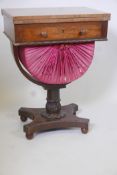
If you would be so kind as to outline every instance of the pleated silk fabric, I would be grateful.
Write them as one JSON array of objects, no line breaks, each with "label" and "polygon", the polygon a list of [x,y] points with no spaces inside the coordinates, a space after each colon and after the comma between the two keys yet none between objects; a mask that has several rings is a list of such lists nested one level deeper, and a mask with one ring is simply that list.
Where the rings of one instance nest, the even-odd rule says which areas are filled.
[{"label": "pleated silk fabric", "polygon": [[42,46],[30,46],[24,47],[26,46],[20,46],[19,49],[19,58],[21,62],[30,74],[36,79],[44,83],[49,84],[66,84],[71,82],[79,78],[86,72],[89,67],[91,63],[93,58],[94,52],[95,43],[93,42],[89,42],[91,43],[75,44],[62,44],[58,45]]}]

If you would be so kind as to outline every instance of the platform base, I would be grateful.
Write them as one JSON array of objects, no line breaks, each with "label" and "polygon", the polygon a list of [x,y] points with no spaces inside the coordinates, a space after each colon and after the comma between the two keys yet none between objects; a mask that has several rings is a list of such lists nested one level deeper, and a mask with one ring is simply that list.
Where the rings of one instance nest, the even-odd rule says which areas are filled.
[{"label": "platform base", "polygon": [[[27,139],[32,139],[34,134],[34,133],[44,131],[56,129],[63,129],[73,127],[77,127],[81,128],[82,133],[86,134],[88,131],[88,127],[89,119],[80,118],[76,116],[76,111],[78,110],[78,106],[75,104],[72,104],[68,105],[61,107],[61,111],[60,116],[62,112],[64,115],[63,117],[59,118],[59,117],[55,119],[51,120],[43,116],[42,114],[45,113],[45,108],[40,108],[42,109],[36,108],[20,108],[19,113],[21,121],[25,122],[29,117],[32,121],[31,123],[24,125],[24,131],[26,134]],[[60,114],[56,114],[54,115],[59,115]],[[55,114],[51,114],[53,115]]]}]

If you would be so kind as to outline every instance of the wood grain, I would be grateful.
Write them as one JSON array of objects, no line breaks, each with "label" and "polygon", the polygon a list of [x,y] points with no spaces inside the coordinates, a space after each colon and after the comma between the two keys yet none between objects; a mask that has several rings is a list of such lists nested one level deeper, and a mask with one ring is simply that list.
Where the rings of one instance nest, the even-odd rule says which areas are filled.
[{"label": "wood grain", "polygon": [[83,21],[105,21],[110,19],[110,14],[97,10],[84,7],[62,7],[60,8],[24,8],[6,9],[2,9],[2,14],[7,16],[13,19],[13,23],[15,24],[32,23],[46,23],[59,22],[63,22],[68,21],[66,22]]},{"label": "wood grain", "polygon": [[46,44],[57,43],[68,43],[85,41],[106,40],[107,38],[107,33],[108,21],[110,18],[110,14],[87,8],[81,7],[83,8],[78,8],[73,7],[75,8],[43,8],[37,9],[39,8],[31,9],[2,9],[2,13],[4,17],[4,32],[14,45],[24,45],[39,44],[43,44],[48,43]]},{"label": "wood grain", "polygon": [[[101,22],[80,22],[76,23],[58,23],[52,24],[54,23],[48,24],[31,24],[25,25],[27,24],[20,25],[16,25],[15,29],[16,33],[16,42],[32,42],[53,40],[70,39],[76,39],[93,38],[99,38],[103,37],[102,34],[102,28],[103,26]],[[48,35],[45,36],[43,35],[44,33]],[[81,34],[82,31],[84,31],[85,32]]]}]

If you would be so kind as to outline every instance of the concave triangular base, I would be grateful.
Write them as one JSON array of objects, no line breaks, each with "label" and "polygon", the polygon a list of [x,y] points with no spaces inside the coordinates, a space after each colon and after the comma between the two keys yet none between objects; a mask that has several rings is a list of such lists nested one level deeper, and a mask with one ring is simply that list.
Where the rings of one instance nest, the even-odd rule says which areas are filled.
[{"label": "concave triangular base", "polygon": [[88,127],[89,119],[80,118],[76,116],[76,111],[78,110],[78,106],[75,104],[71,104],[62,107],[61,110],[65,115],[64,117],[60,117],[59,119],[48,120],[48,118],[42,116],[42,113],[46,111],[45,110],[44,108],[38,109],[40,108],[20,108],[19,113],[20,117],[22,121],[26,121],[29,117],[32,121],[32,122],[28,124],[24,125],[24,131],[26,134],[27,139],[32,139],[34,134],[34,133],[39,132],[50,130],[64,129],[66,128],[77,127],[81,128],[82,133],[86,134],[88,131]]}]

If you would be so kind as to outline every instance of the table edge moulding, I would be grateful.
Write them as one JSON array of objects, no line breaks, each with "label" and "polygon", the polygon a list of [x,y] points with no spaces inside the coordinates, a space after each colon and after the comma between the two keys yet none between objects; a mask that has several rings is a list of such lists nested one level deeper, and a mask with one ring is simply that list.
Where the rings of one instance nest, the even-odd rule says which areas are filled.
[{"label": "table edge moulding", "polygon": [[[23,107],[19,109],[20,118],[24,123],[28,118],[32,120],[32,122],[28,124],[24,125],[24,131],[28,139],[32,139],[34,134],[36,132],[54,129],[58,129],[74,127],[80,127],[83,134],[88,132],[89,119],[81,118],[77,117],[76,113],[78,110],[78,105],[73,103],[65,106],[61,106],[60,101],[60,88],[66,88],[66,85],[70,83],[74,80],[80,78],[86,71],[90,65],[92,61],[94,50],[94,45],[95,41],[107,41],[108,23],[110,19],[110,13],[103,12],[98,10],[91,9],[86,7],[62,7],[56,8],[19,8],[3,9],[1,10],[4,20],[4,31],[5,35],[9,38],[13,54],[17,65],[22,74],[29,80],[34,83],[43,87],[47,92],[47,102],[45,108],[25,108]],[[60,76],[56,71],[61,71]],[[35,64],[35,70],[31,65]],[[68,71],[72,73],[68,77]],[[43,68],[43,73],[41,72]],[[51,74],[49,72],[51,69]],[[54,70],[54,74],[52,70]]]}]

